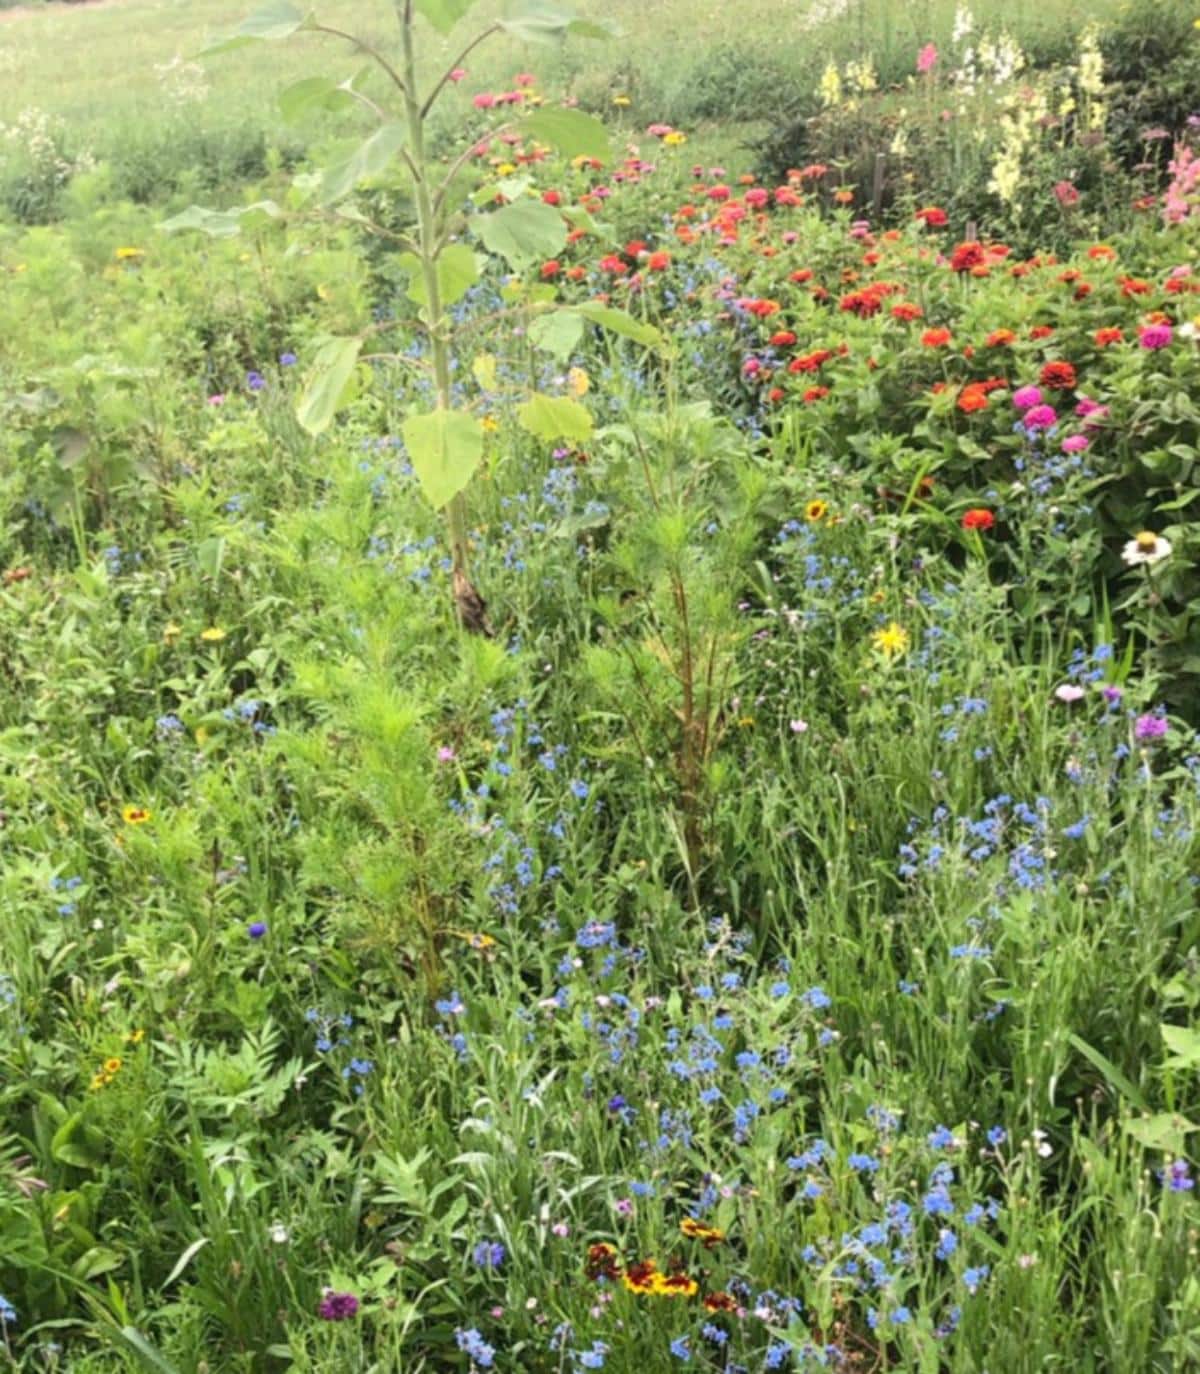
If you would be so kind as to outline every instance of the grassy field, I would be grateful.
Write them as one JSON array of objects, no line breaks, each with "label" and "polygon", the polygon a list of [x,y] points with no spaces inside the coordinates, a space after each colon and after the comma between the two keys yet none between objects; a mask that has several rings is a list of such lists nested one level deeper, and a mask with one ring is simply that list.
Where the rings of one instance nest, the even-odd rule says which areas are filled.
[{"label": "grassy field", "polygon": [[[584,0],[577,13],[613,22],[621,36],[610,43],[574,43],[564,51],[500,41],[490,44],[472,64],[472,89],[497,85],[530,63],[549,82],[577,85],[600,101],[604,90],[638,97],[626,116],[633,128],[663,117],[663,101],[686,109],[690,98],[711,97],[713,82],[735,73],[761,103],[763,119],[791,85],[814,84],[827,56],[870,51],[885,68],[898,61],[907,70],[923,42],[948,35],[955,6],[947,0],[853,0],[843,7],[819,0],[799,0],[783,9],[767,0],[745,0],[737,5],[685,5],[676,0],[648,7],[625,0]],[[239,0],[103,0],[95,5],[47,5],[10,13],[0,33],[0,122],[10,122],[29,107],[62,116],[80,136],[104,146],[162,111],[163,82],[157,70],[178,57],[189,62],[213,39],[229,31],[254,7]],[[211,93],[193,112],[200,119],[278,128],[275,96],[287,83],[337,62],[328,45],[312,41],[287,46],[264,70],[260,54],[244,51],[204,61]],[[1005,8],[1001,26],[1024,43],[1070,32],[1082,19],[1102,19],[1116,10],[1117,0],[1097,0],[1083,7],[1073,0],[1017,0]],[[322,20],[339,27],[349,24],[368,38],[390,38],[395,16],[388,0],[331,0],[315,7]],[[425,55],[430,68],[454,56],[451,45],[432,38]],[[482,20],[502,10],[499,2],[488,0],[476,12]],[[747,99],[731,88],[727,94],[745,118]],[[760,85],[755,69],[765,69],[772,81]]]},{"label": "grassy field", "polygon": [[[120,0],[0,15],[0,185],[0,1370],[23,1374],[818,1374],[1183,1374],[1200,1368],[1200,913],[1200,148],[1189,100],[1200,85],[1200,37],[1185,6],[1011,5],[975,31],[993,52],[964,89],[949,4],[854,3],[809,28],[816,6],[585,5],[624,26],[625,39],[473,55],[443,114],[364,136],[366,113],[282,124],[277,91],[317,69],[349,74],[356,60],[301,37],[187,64],[243,15],[234,0]],[[825,75],[826,96],[768,178],[740,144]],[[472,101],[529,71],[546,103],[519,118]],[[385,37],[383,0],[339,0],[325,14]],[[1028,48],[996,54],[1002,21]],[[423,71],[459,46],[430,38]],[[235,221],[192,206],[259,208]]]}]

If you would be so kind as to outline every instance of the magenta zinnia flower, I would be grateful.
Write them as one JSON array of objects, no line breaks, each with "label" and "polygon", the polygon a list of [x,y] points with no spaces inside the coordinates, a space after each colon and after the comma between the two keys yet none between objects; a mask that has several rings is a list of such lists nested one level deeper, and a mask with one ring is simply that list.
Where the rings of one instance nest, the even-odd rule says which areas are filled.
[{"label": "magenta zinnia flower", "polygon": [[1139,340],[1142,347],[1147,350],[1155,350],[1167,347],[1172,343],[1173,333],[1171,326],[1164,324],[1152,324],[1142,327],[1139,334]]},{"label": "magenta zinnia flower", "polygon": [[1012,400],[1017,409],[1024,411],[1039,405],[1043,398],[1040,388],[1034,385],[1029,385],[1018,389],[1013,393]]},{"label": "magenta zinnia flower", "polygon": [[1027,410],[1024,416],[1024,424],[1027,431],[1031,431],[1039,429],[1049,429],[1057,423],[1057,415],[1053,407],[1042,403]]}]

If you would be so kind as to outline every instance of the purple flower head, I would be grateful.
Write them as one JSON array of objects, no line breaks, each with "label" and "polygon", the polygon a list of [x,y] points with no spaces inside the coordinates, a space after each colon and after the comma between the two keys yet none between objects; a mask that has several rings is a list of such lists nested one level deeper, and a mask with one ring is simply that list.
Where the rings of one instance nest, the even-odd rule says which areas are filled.
[{"label": "purple flower head", "polygon": [[327,1289],[318,1307],[318,1316],[325,1321],[339,1321],[352,1319],[359,1312],[359,1300],[353,1293],[339,1293]]},{"label": "purple flower head", "polygon": [[1012,398],[1014,406],[1020,410],[1025,411],[1042,404],[1043,395],[1039,387],[1035,385],[1029,385],[1018,389],[1013,394]]},{"label": "purple flower head", "polygon": [[262,374],[256,371],[252,370],[247,373],[246,380],[246,386],[252,392],[258,392],[265,388],[266,381]]},{"label": "purple flower head", "polygon": [[1177,1192],[1190,1191],[1194,1189],[1195,1181],[1190,1175],[1188,1162],[1183,1159],[1176,1159],[1168,1168],[1160,1172],[1160,1177],[1170,1191]]},{"label": "purple flower head", "polygon": [[506,1256],[505,1246],[501,1242],[483,1240],[476,1245],[472,1253],[473,1262],[480,1268],[497,1269],[502,1265]]},{"label": "purple flower head", "polygon": [[268,928],[266,922],[259,920],[250,923],[247,929],[250,938],[257,941],[263,937],[266,933]]},{"label": "purple flower head", "polygon": [[1147,714],[1138,717],[1134,726],[1134,737],[1140,742],[1146,742],[1163,738],[1168,732],[1168,721],[1164,716]]},{"label": "purple flower head", "polygon": [[284,367],[294,366],[298,360],[297,355],[293,352],[288,351],[280,355],[279,360],[280,365]]}]

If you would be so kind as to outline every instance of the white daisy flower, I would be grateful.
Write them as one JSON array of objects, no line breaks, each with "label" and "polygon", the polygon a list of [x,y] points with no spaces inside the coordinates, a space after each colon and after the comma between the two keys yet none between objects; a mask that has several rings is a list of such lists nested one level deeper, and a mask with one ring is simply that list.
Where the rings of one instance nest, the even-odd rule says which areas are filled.
[{"label": "white daisy flower", "polygon": [[1170,555],[1173,547],[1169,541],[1150,531],[1142,531],[1125,544],[1122,554],[1122,559],[1127,566],[1150,565],[1156,564]]}]

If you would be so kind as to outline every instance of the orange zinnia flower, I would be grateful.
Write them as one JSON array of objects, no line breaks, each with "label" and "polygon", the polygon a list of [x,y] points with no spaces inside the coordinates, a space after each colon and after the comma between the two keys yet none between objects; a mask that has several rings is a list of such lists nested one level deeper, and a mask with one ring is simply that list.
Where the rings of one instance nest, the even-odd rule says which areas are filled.
[{"label": "orange zinnia flower", "polygon": [[925,347],[936,348],[944,347],[950,343],[952,337],[950,329],[942,327],[928,329],[921,334],[921,342]]}]

